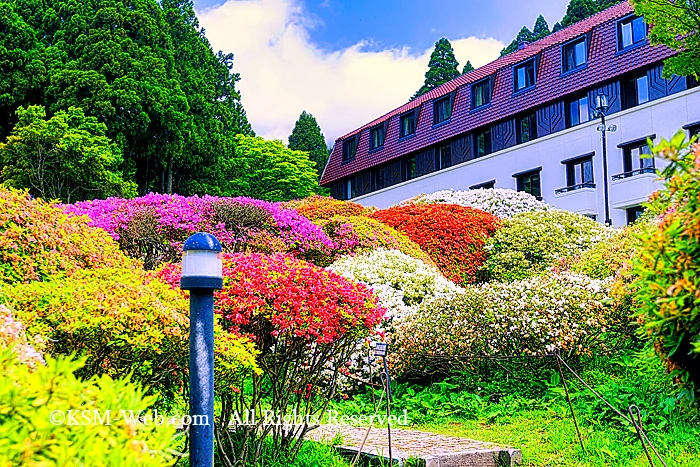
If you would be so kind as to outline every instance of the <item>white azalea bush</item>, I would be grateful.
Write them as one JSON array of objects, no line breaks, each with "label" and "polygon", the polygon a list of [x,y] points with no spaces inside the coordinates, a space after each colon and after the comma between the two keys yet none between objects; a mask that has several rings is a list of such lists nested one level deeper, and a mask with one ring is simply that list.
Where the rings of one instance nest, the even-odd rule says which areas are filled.
[{"label": "white azalea bush", "polygon": [[423,194],[403,202],[400,204],[453,204],[478,209],[489,213],[503,219],[507,219],[519,213],[547,211],[552,209],[550,205],[538,200],[528,193],[507,189],[494,188],[492,189],[458,190],[443,190],[428,194]]},{"label": "white azalea bush", "polygon": [[0,304],[0,350],[10,348],[19,360],[19,361],[34,369],[39,365],[44,365],[45,363],[42,351],[44,346],[44,339],[37,335],[32,339],[28,338],[24,325],[20,322],[16,320],[9,308]]},{"label": "white azalea bush", "polygon": [[[371,287],[377,295],[381,303],[387,310],[382,324],[379,328],[377,338],[391,343],[394,330],[399,323],[415,314],[424,303],[440,298],[447,298],[462,293],[463,289],[444,277],[437,268],[394,249],[379,248],[373,251],[354,256],[345,256],[333,263],[328,269],[340,275],[363,283]],[[348,366],[349,373],[361,379],[367,379],[379,372],[378,362],[369,356],[369,342],[360,342]],[[343,382],[344,389],[351,389],[352,380],[347,379]],[[392,344],[392,352],[396,350]]]},{"label": "white azalea bush", "polygon": [[551,209],[543,212],[522,213],[505,220],[502,226],[486,243],[487,259],[483,267],[484,277],[489,280],[512,281],[543,274],[569,260],[582,254],[595,245],[610,238],[616,231],[580,214],[562,210]]},{"label": "white azalea bush", "polygon": [[394,347],[401,350],[391,354],[393,369],[400,374],[429,370],[435,360],[424,356],[471,355],[544,355],[558,349],[565,355],[588,355],[594,352],[610,352],[615,346],[619,332],[625,331],[628,319],[620,315],[609,299],[611,279],[599,280],[567,272],[536,277],[509,283],[490,283],[467,287],[464,293],[426,303],[414,314],[397,324],[393,337]]}]

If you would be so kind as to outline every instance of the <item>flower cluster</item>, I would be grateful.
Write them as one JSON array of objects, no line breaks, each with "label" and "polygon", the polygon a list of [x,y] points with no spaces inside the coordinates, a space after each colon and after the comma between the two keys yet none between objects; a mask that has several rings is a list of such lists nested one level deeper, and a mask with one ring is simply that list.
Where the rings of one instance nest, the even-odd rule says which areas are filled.
[{"label": "flower cluster", "polygon": [[537,355],[550,353],[557,349],[570,354],[589,354],[594,351],[610,351],[615,332],[619,325],[624,326],[625,317],[618,317],[608,300],[609,280],[601,281],[570,273],[564,273],[537,277],[510,283],[489,283],[477,286],[468,286],[464,293],[456,295],[452,298],[433,301],[424,306],[414,315],[399,323],[394,334],[393,347],[401,350],[393,355],[396,371],[406,372],[427,362],[421,361],[420,354],[447,355]]},{"label": "flower cluster", "polygon": [[11,348],[20,361],[33,368],[39,365],[45,364],[42,352],[38,351],[36,347],[37,345],[40,349],[44,343],[42,338],[37,335],[34,339],[34,345],[30,344],[27,338],[24,327],[21,322],[17,321],[7,307],[0,305],[0,349],[4,349]]},{"label": "flower cluster", "polygon": [[508,189],[494,188],[490,189],[462,190],[443,190],[428,194],[423,194],[405,201],[400,204],[432,204],[439,203],[454,204],[481,210],[494,215],[502,219],[506,219],[523,212],[536,212],[550,210],[550,206],[527,193]]},{"label": "flower cluster", "polygon": [[470,208],[449,204],[403,205],[373,212],[372,217],[404,233],[430,255],[441,271],[447,278],[459,284],[474,282],[475,275],[486,259],[486,253],[483,247],[486,241],[501,225],[501,221],[491,214]]},{"label": "flower cluster", "polygon": [[358,203],[348,201],[338,200],[328,197],[316,195],[299,200],[295,200],[283,203],[281,204],[286,208],[293,209],[303,216],[314,222],[325,219],[329,219],[336,216],[358,216],[363,214],[369,210]]},{"label": "flower cluster", "polygon": [[70,275],[79,270],[120,265],[129,261],[119,250],[118,245],[104,232],[89,226],[86,219],[68,216],[59,208],[40,199],[33,199],[25,192],[12,189],[0,188],[0,283],[28,282],[45,280],[55,275]]},{"label": "flower cluster", "polygon": [[[344,335],[365,334],[379,323],[386,312],[366,286],[351,281],[336,274],[285,254],[268,255],[256,253],[251,254],[227,253],[223,256],[224,289],[216,293],[216,313],[223,317],[223,326],[234,334],[249,336],[262,350],[269,350],[272,340],[295,339],[311,342],[330,343]],[[176,288],[179,282],[180,265],[169,264],[159,271],[159,275]]]},{"label": "flower cluster", "polygon": [[504,281],[518,280],[544,273],[549,269],[557,265],[564,259],[574,257],[581,254],[599,242],[607,239],[616,232],[613,228],[606,227],[582,215],[561,210],[552,209],[542,212],[521,213],[505,220],[502,227],[487,242],[488,259],[483,267],[488,279]]},{"label": "flower cluster", "polygon": [[362,216],[337,216],[330,219],[322,220],[318,222],[325,232],[334,243],[334,253],[335,257],[362,253],[372,251],[379,248],[395,249],[434,266],[432,259],[414,242],[404,234],[377,220]]},{"label": "flower cluster", "polygon": [[226,251],[254,251],[290,253],[304,257],[327,253],[334,246],[320,228],[293,210],[284,208],[277,204],[245,197],[229,198],[150,194],[139,198],[131,199],[109,198],[105,200],[86,201],[63,207],[68,213],[88,216],[91,220],[91,225],[106,230],[130,256],[142,259],[148,269],[155,268],[160,262],[178,260],[182,245],[189,235],[199,231],[207,231],[217,236]]}]

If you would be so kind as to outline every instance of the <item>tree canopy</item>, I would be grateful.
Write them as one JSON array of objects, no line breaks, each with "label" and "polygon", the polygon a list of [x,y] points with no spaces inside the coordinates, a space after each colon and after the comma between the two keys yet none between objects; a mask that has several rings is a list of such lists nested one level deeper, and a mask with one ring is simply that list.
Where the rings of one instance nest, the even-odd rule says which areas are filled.
[{"label": "tree canopy", "polygon": [[475,69],[469,60],[468,60],[465,64],[462,71],[462,75],[475,70],[473,69]]},{"label": "tree canopy", "polygon": [[425,79],[424,83],[418,91],[410,99],[414,99],[447,82],[459,76],[458,63],[454,55],[454,51],[449,40],[445,38],[441,38],[436,43],[428,65],[429,68],[425,75]]},{"label": "tree canopy", "polygon": [[665,1],[639,0],[632,0],[636,14],[644,17],[646,23],[652,25],[649,38],[652,44],[663,44],[680,52],[664,61],[664,76],[669,77],[673,74],[684,76],[692,76],[700,80],[700,35],[700,3],[690,0]]},{"label": "tree canopy", "polygon": [[289,149],[308,152],[310,160],[315,162],[318,175],[320,177],[325,167],[329,155],[329,151],[319,124],[312,114],[303,111],[296,122],[291,134],[288,139],[288,145]]}]

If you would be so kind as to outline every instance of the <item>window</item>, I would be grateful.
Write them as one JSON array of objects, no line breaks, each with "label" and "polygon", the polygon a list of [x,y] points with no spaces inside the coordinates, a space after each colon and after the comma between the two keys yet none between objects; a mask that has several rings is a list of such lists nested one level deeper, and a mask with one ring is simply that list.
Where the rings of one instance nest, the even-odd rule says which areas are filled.
[{"label": "window", "polygon": [[533,140],[537,138],[537,123],[536,114],[534,113],[518,119],[517,136],[517,140],[519,144],[527,142]]},{"label": "window", "polygon": [[345,194],[345,199],[351,199],[355,197],[356,195],[356,190],[355,192],[356,185],[355,181],[353,179],[349,179],[346,181]]},{"label": "window", "polygon": [[495,180],[492,180],[478,184],[473,185],[469,187],[470,190],[481,189],[491,189],[495,188]]},{"label": "window", "polygon": [[452,145],[448,144],[438,148],[436,152],[437,158],[437,171],[451,166],[451,146]]},{"label": "window", "polygon": [[631,17],[618,22],[618,50],[622,50],[627,48],[644,42],[646,38],[646,26],[642,17]]},{"label": "window", "polygon": [[534,59],[515,67],[514,70],[515,92],[526,89],[535,85],[535,63]]},{"label": "window", "polygon": [[635,206],[626,209],[627,222],[628,226],[629,224],[633,224],[644,212],[644,208],[641,206]]},{"label": "window", "polygon": [[[623,162],[623,173],[611,176],[613,180],[618,180],[645,173],[655,173],[655,162],[653,157],[650,157],[651,151],[646,138],[642,138],[635,141],[618,145],[622,150]],[[647,138],[653,139],[656,135],[652,135]]]},{"label": "window", "polygon": [[699,84],[700,86],[700,81],[693,76],[692,75],[687,77],[687,87],[688,89],[696,87],[698,87]]},{"label": "window", "polygon": [[434,124],[438,124],[446,121],[450,119],[452,112],[451,97],[447,96],[438,100],[434,102]]},{"label": "window", "polygon": [[541,168],[540,168],[513,175],[517,181],[517,191],[525,192],[541,199],[541,185],[540,174]]},{"label": "window", "polygon": [[566,165],[566,187],[555,191],[556,194],[577,190],[583,188],[595,188],[594,179],[592,154],[561,162]]},{"label": "window", "polygon": [[568,120],[568,126],[572,127],[588,121],[591,119],[591,114],[588,101],[588,96],[583,96],[568,103],[568,110],[567,114]]},{"label": "window", "polygon": [[490,78],[489,78],[472,85],[472,109],[480,107],[490,103],[491,101],[491,82]]},{"label": "window", "polygon": [[623,102],[624,110],[644,103],[649,101],[649,93],[648,78],[646,74],[629,79],[622,82],[623,92]]},{"label": "window", "polygon": [[405,181],[410,180],[416,177],[416,157],[414,156],[403,161],[403,180]]},{"label": "window", "polygon": [[379,126],[375,127],[370,130],[370,150],[381,148],[384,144],[385,135],[384,130],[384,125]]},{"label": "window", "polygon": [[475,149],[476,147],[475,156],[478,158],[486,155],[492,153],[491,135],[490,128],[484,131],[475,135]]},{"label": "window", "polygon": [[344,162],[353,160],[355,156],[356,150],[356,140],[353,136],[349,139],[343,142],[343,152],[342,161]]},{"label": "window", "polygon": [[686,125],[685,124],[682,128],[688,130],[688,137],[689,139],[695,136],[696,136],[700,135],[700,122],[697,122]]},{"label": "window", "polygon": [[400,137],[405,137],[414,134],[416,129],[415,110],[405,114],[401,116],[400,121]]},{"label": "window", "polygon": [[587,57],[586,42],[585,38],[581,38],[580,40],[567,44],[563,48],[563,55],[562,59],[563,67],[563,72],[568,72],[579,68],[585,65],[587,61]]}]

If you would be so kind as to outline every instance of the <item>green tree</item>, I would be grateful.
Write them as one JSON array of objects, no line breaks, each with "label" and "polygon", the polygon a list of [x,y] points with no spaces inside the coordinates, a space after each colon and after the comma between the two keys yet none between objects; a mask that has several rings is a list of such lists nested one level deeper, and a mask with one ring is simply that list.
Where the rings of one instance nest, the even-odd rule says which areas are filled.
[{"label": "green tree", "polygon": [[567,7],[566,13],[561,22],[561,27],[564,28],[569,26],[591,16],[601,10],[601,9],[596,0],[571,0]]},{"label": "green tree", "polygon": [[288,139],[288,145],[289,149],[308,152],[310,160],[316,163],[316,168],[319,179],[324,169],[329,153],[324,137],[315,117],[311,114],[303,111],[296,122],[291,134]]},{"label": "green tree", "polygon": [[307,152],[291,150],[279,140],[266,140],[260,137],[238,135],[233,138],[233,150],[226,159],[221,159],[219,168],[225,179],[221,186],[221,194],[225,196],[246,196],[271,201],[285,201],[298,198],[303,198],[314,194],[317,187],[317,172]]},{"label": "green tree", "polygon": [[514,40],[506,47],[500,52],[500,56],[503,56],[515,51],[516,51],[521,43],[526,43],[532,42],[535,38],[534,34],[524,25],[519,32]]},{"label": "green tree", "polygon": [[667,78],[674,74],[684,76],[694,76],[696,80],[700,78],[700,34],[700,3],[693,0],[661,1],[654,0],[632,0],[636,14],[644,17],[646,23],[651,25],[650,39],[652,44],[662,44],[678,51],[679,53],[665,60],[663,74]]},{"label": "green tree", "polygon": [[121,162],[121,154],[117,145],[105,136],[106,126],[93,117],[86,117],[82,109],[73,107],[65,111],[60,111],[47,121],[45,109],[39,105],[26,108],[20,107],[17,112],[19,121],[5,143],[0,144],[0,180],[12,187],[29,189],[33,195],[47,199],[59,199],[67,203],[80,200],[113,196],[134,196],[136,189],[133,183],[125,182],[118,168]]},{"label": "green tree", "polygon": [[538,40],[550,34],[551,33],[548,24],[543,16],[540,14],[536,20],[533,28],[533,32],[534,40]]},{"label": "green tree", "polygon": [[434,51],[432,52],[428,66],[429,68],[425,75],[425,79],[424,83],[421,87],[410,99],[414,99],[447,82],[459,76],[458,63],[454,55],[454,51],[449,40],[445,38],[441,38],[436,42]]},{"label": "green tree", "polygon": [[468,60],[464,66],[462,71],[462,75],[475,70],[473,69],[475,69],[469,60]]}]

